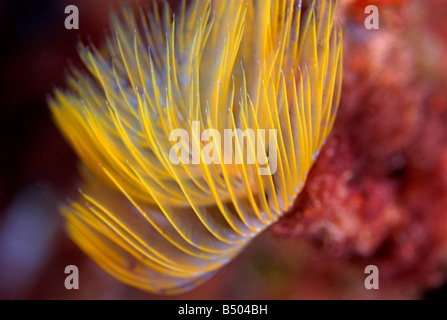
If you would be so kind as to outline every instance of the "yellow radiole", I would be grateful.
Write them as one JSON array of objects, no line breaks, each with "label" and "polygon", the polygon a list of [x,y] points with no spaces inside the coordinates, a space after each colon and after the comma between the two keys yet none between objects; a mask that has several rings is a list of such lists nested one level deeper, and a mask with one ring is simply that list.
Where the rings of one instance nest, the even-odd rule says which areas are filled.
[{"label": "yellow radiole", "polygon": [[[192,289],[230,261],[255,237],[289,210],[306,181],[307,174],[333,126],[340,97],[342,70],[342,32],[335,18],[336,1],[264,0],[197,0],[183,2],[174,15],[167,3],[162,7],[154,1],[151,9],[123,7],[121,12],[111,16],[111,34],[103,48],[80,44],[79,52],[87,70],[73,69],[68,79],[69,91],[56,90],[49,102],[56,124],[82,160],[82,182],[79,198],[61,206],[69,236],[103,269],[125,283],[154,293],[173,294]],[[234,135],[231,150],[246,157],[254,155],[255,162],[223,161],[225,156],[218,147],[220,142],[216,133],[226,130],[276,132],[274,149],[269,135]],[[202,161],[172,162],[172,149],[176,144],[183,157],[192,157],[198,151],[203,157],[204,143],[199,134],[207,130],[213,158],[222,160],[209,163]],[[172,139],[171,133],[180,128],[192,133],[187,141]],[[275,160],[275,170],[261,176],[259,169],[273,168],[266,158]]]}]

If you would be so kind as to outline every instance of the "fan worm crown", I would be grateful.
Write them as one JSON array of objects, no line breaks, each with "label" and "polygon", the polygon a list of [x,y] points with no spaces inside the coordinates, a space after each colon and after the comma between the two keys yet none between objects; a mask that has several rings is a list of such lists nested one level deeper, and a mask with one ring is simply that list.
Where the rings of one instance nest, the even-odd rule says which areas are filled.
[{"label": "fan worm crown", "polygon": [[[79,52],[87,71],[73,69],[68,79],[69,91],[56,90],[49,103],[56,123],[82,160],[83,183],[79,198],[61,207],[69,235],[98,265],[123,282],[148,291],[160,293],[175,293],[191,289],[232,259],[252,239],[283,215],[290,207],[305,183],[307,175],[333,124],[340,96],[342,69],[342,51],[341,30],[335,20],[335,1],[265,0],[238,1],[196,0],[182,3],[175,15],[168,6],[153,1],[150,8],[133,10],[125,5],[120,13],[111,17],[112,32],[102,49],[80,43]],[[187,159],[211,150],[213,159],[225,159],[221,148],[225,130],[242,133],[250,131],[272,133],[263,135],[235,134],[231,137],[232,152],[251,157],[255,161],[171,162],[173,146]],[[180,129],[191,133],[188,140],[172,139],[172,132]],[[198,132],[206,132],[209,136],[205,143]],[[271,170],[261,176],[260,169]]]}]

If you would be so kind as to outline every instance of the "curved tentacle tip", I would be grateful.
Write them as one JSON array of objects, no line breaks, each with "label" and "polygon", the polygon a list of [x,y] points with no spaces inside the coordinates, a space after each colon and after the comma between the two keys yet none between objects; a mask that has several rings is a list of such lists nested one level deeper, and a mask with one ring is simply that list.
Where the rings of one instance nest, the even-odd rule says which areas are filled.
[{"label": "curved tentacle tip", "polygon": [[337,111],[341,79],[342,43],[340,28],[335,18],[335,0],[307,1],[305,6],[299,0],[241,1],[198,0],[184,3],[175,16],[167,4],[162,10],[154,3],[153,9],[139,9],[136,16],[127,5],[120,14],[111,17],[112,33],[104,50],[83,48],[80,52],[88,73],[75,70],[69,83],[70,93],[55,92],[51,107],[55,121],[84,164],[82,189],[78,200],[63,207],[69,235],[102,268],[123,282],[141,289],[164,294],[171,294],[192,289],[234,258],[252,239],[284,214],[302,189],[309,171],[330,131]]}]

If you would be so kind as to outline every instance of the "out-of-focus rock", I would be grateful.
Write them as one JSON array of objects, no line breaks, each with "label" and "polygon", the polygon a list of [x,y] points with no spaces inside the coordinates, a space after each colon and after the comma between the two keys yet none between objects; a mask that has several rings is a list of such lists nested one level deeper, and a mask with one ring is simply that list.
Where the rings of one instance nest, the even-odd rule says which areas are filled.
[{"label": "out-of-focus rock", "polygon": [[436,0],[429,7],[420,1],[398,1],[376,4],[379,8],[381,21],[379,30],[368,31],[363,27],[362,13],[367,1],[358,1],[342,4],[341,14],[345,43],[344,85],[340,109],[334,130],[313,169],[306,185],[293,210],[271,230],[276,236],[307,240],[315,244],[320,263],[330,267],[318,269],[322,274],[311,277],[317,282],[327,274],[337,278],[346,268],[332,269],[327,262],[336,257],[346,265],[360,269],[369,264],[377,265],[380,271],[381,289],[378,297],[417,297],[426,289],[440,286],[447,276],[447,106],[446,23],[447,7]]}]

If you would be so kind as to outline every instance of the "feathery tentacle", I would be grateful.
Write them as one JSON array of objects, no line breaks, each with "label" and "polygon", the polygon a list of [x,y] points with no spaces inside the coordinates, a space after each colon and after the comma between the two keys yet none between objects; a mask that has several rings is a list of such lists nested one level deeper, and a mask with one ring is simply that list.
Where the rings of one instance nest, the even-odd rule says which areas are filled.
[{"label": "feathery tentacle", "polygon": [[[79,52],[88,72],[74,69],[68,80],[69,92],[56,90],[50,105],[57,125],[82,159],[84,181],[79,198],[62,207],[70,236],[94,260],[107,271],[122,281],[139,288],[158,293],[177,293],[194,287],[232,259],[247,243],[285,213],[303,187],[310,169],[333,125],[340,96],[342,69],[342,50],[341,31],[335,19],[335,0],[314,1],[288,0],[245,1],[194,0],[188,5],[183,1],[179,15],[173,15],[167,3],[161,10],[155,0],[152,9],[134,11],[125,6],[120,15],[112,15],[111,24],[113,31],[102,50],[81,43]],[[244,132],[248,129],[266,134],[234,134],[231,161],[226,161],[221,147],[225,130]],[[172,141],[171,133],[180,129],[190,132],[189,141]],[[188,163],[175,164],[170,160],[172,149],[175,145]],[[222,160],[206,164],[203,155],[213,149],[212,159]],[[236,160],[238,154],[255,159],[251,163]],[[270,170],[264,175],[259,174],[261,169]],[[266,162],[276,158],[275,166]],[[208,139],[204,142],[202,133],[206,133]]]}]

